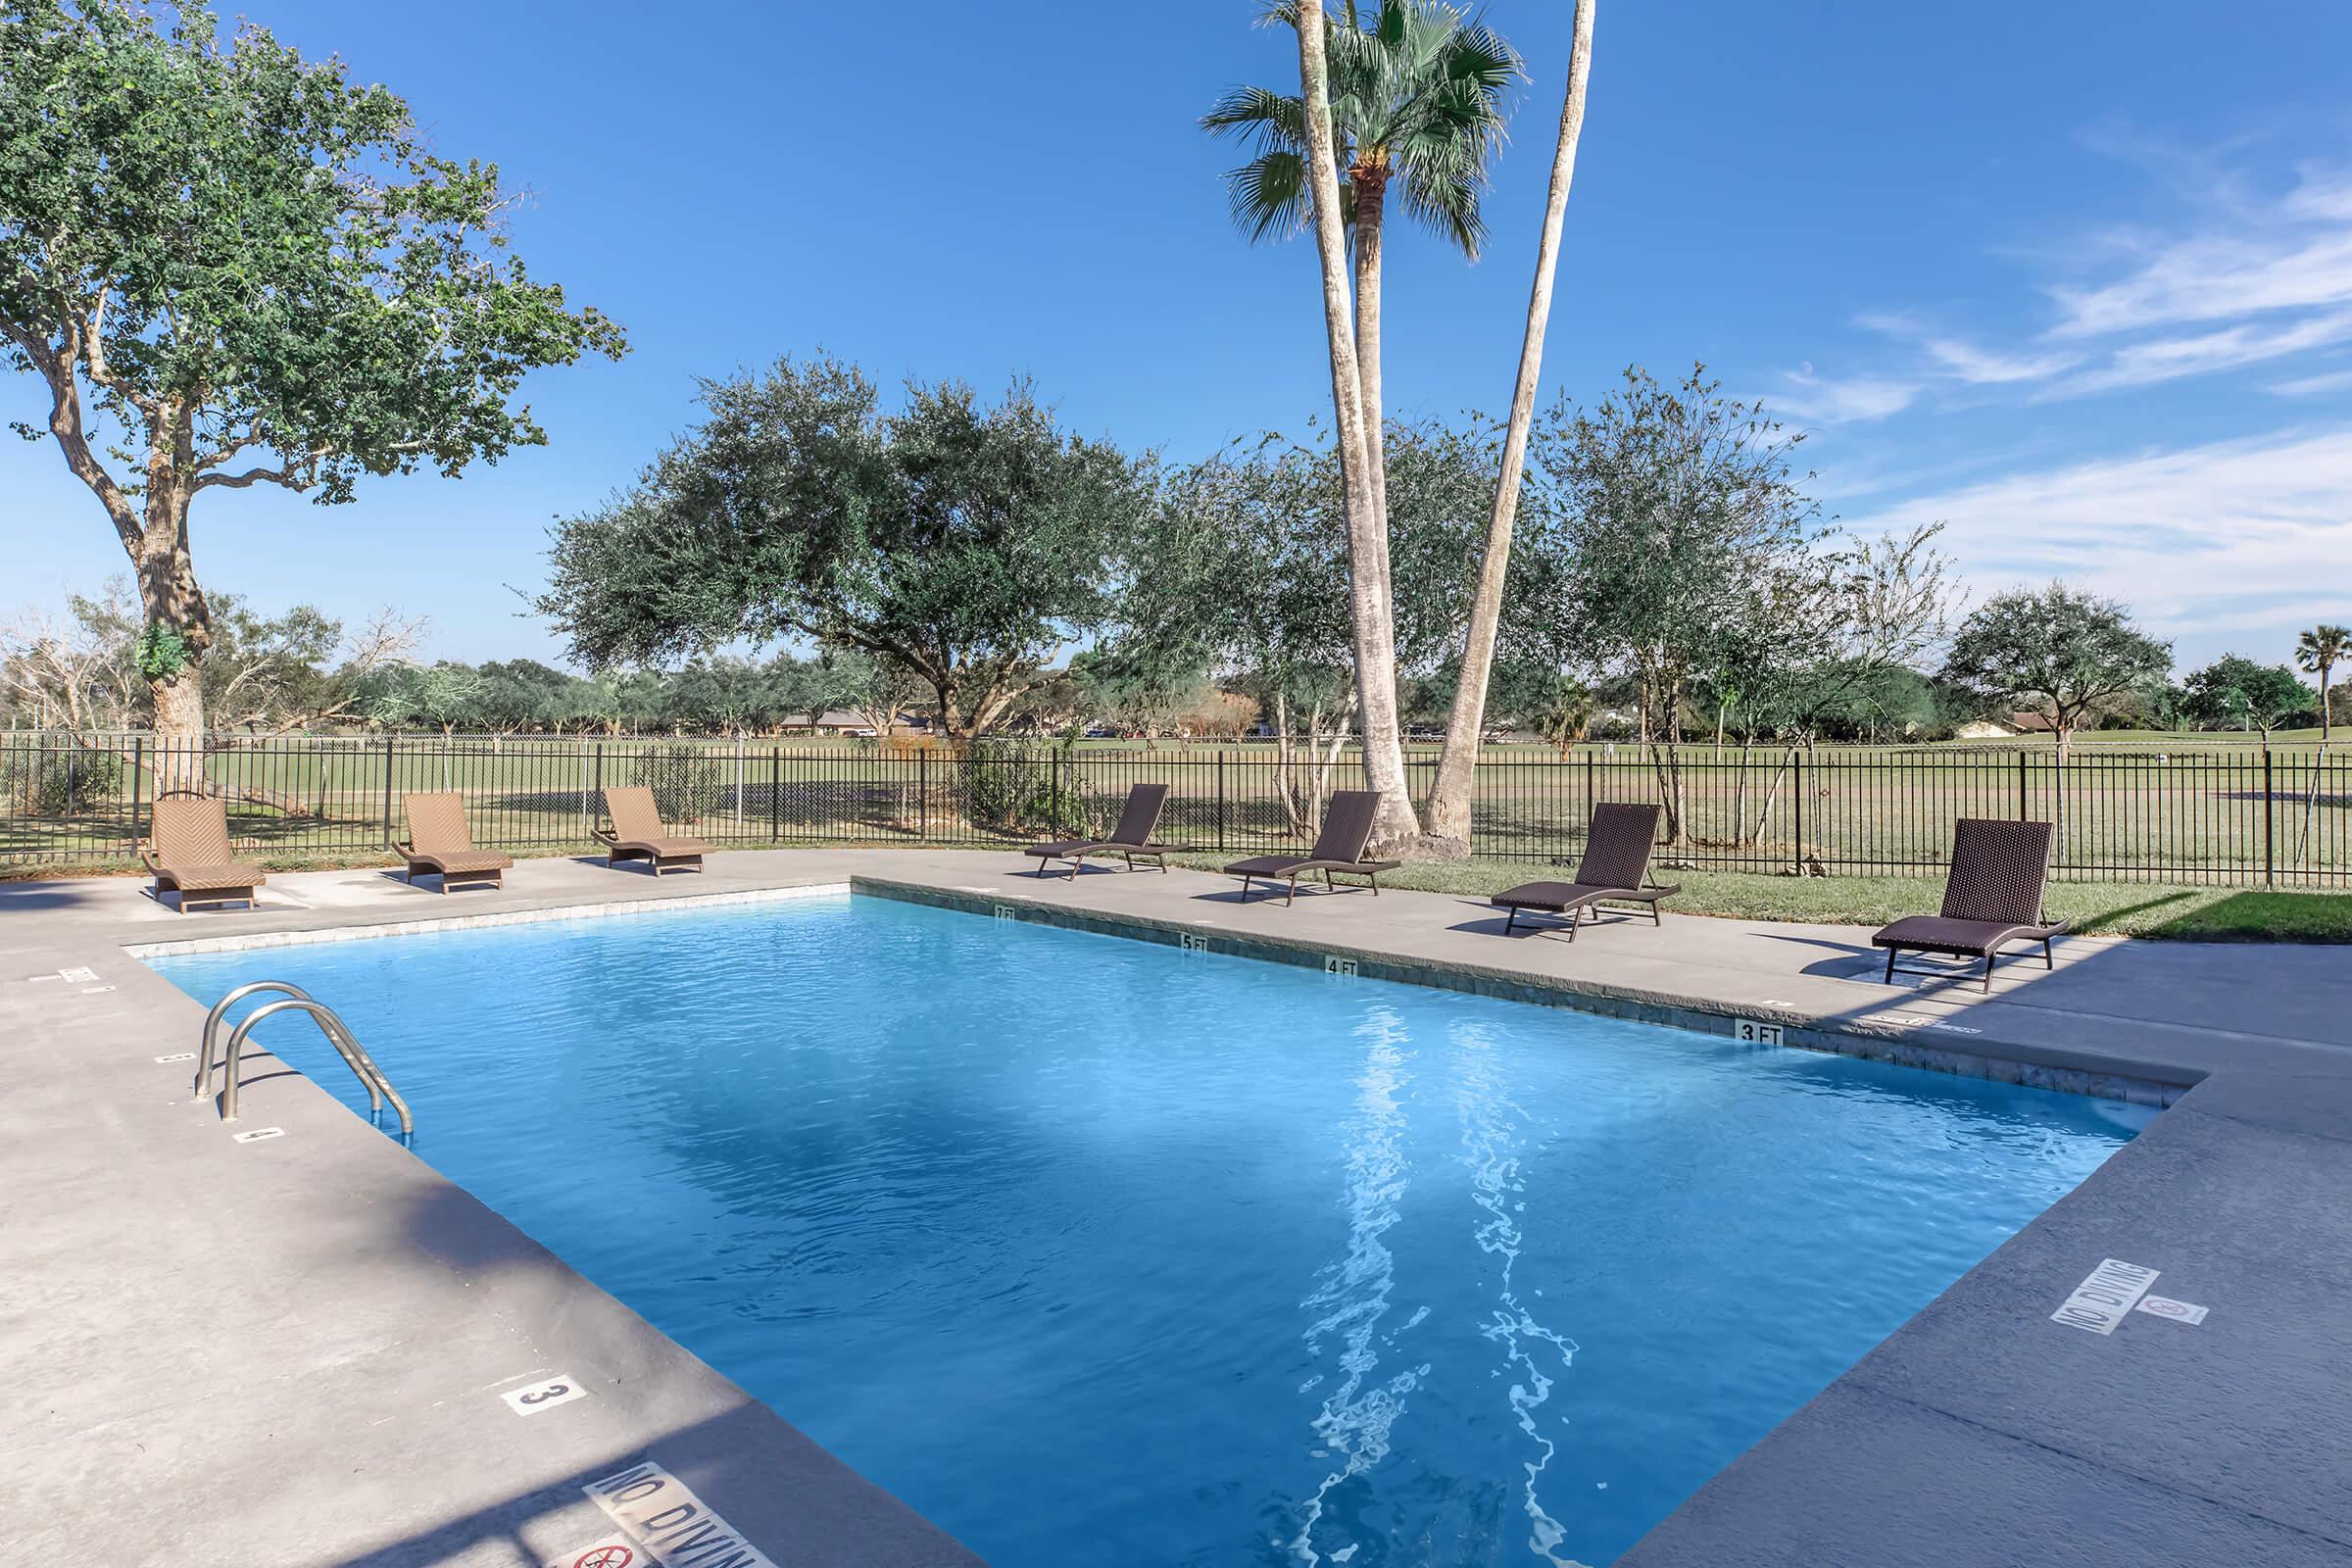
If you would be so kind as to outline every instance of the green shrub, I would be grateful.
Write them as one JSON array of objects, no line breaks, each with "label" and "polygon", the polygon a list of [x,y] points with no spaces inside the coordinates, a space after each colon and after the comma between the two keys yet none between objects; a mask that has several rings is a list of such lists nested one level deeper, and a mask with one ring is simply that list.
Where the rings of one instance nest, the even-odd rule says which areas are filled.
[{"label": "green shrub", "polygon": [[122,757],[110,751],[45,750],[11,754],[0,760],[0,788],[16,809],[28,816],[59,818],[91,813],[113,806],[122,791],[125,768]]},{"label": "green shrub", "polygon": [[973,825],[1017,833],[1043,833],[1056,837],[1083,837],[1102,830],[1102,812],[1077,768],[1061,765],[1056,787],[1056,756],[1068,754],[1070,746],[1045,747],[998,738],[981,738],[970,743],[956,768],[956,786],[962,812]]},{"label": "green shrub", "polygon": [[677,744],[640,755],[632,763],[629,783],[650,787],[664,822],[695,822],[717,812],[728,792],[726,757],[693,745]]}]

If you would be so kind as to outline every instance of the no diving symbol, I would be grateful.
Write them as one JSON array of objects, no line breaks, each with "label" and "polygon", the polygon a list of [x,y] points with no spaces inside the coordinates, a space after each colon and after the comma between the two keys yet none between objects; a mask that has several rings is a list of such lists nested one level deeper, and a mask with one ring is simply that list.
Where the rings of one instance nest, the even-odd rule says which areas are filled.
[{"label": "no diving symbol", "polygon": [[573,1560],[572,1568],[627,1568],[634,1560],[634,1550],[626,1544],[611,1544],[593,1547],[581,1553]]}]

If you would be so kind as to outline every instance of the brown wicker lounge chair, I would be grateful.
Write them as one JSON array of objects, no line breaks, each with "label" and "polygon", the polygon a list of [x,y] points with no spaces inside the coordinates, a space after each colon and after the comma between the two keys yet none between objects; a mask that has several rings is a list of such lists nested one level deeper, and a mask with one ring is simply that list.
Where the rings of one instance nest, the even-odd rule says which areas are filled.
[{"label": "brown wicker lounge chair", "polygon": [[1298,878],[1320,872],[1327,890],[1335,890],[1334,873],[1365,876],[1375,896],[1378,892],[1378,873],[1395,869],[1400,862],[1390,860],[1368,860],[1361,858],[1371,832],[1379,799],[1376,791],[1336,791],[1326,807],[1321,830],[1309,854],[1302,856],[1260,856],[1226,865],[1225,873],[1243,878],[1242,896],[1247,901],[1252,881],[1264,881],[1270,889],[1277,880],[1286,883],[1286,906],[1294,901]]},{"label": "brown wicker lounge chair", "polygon": [[166,891],[177,892],[176,909],[183,914],[198,906],[241,903],[253,908],[258,888],[267,881],[261,867],[235,858],[228,833],[223,803],[216,798],[167,794],[154,801],[150,837],[138,854],[154,877],[153,892],[160,903]]},{"label": "brown wicker lounge chair", "polygon": [[514,865],[512,858],[501,852],[476,848],[472,843],[462,795],[456,792],[407,794],[402,801],[411,837],[395,847],[407,863],[407,879],[413,884],[418,872],[438,873],[438,891],[445,896],[454,885],[503,887],[503,871]]},{"label": "brown wicker lounge chair", "polygon": [[1492,904],[1509,909],[1504,935],[1513,933],[1518,919],[1531,911],[1567,916],[1570,942],[1588,909],[1597,923],[1603,903],[1645,905],[1655,924],[1661,924],[1658,902],[1680,891],[1679,886],[1650,883],[1647,874],[1664,809],[1654,805],[1600,803],[1593,809],[1586,847],[1573,882],[1544,881],[1526,883],[1494,896]]},{"label": "brown wicker lounge chair", "polygon": [[[2041,943],[2046,967],[2055,968],[2050,941],[2067,929],[2068,921],[2048,921],[2042,903],[2052,830],[2049,822],[1963,818],[1956,823],[1950,867],[1939,915],[1904,917],[1876,932],[1872,941],[1888,952],[1886,980],[1892,982],[1899,953],[1910,951],[1983,958],[1982,988],[1988,994],[1996,957],[2003,947],[2018,941]],[[1936,974],[1936,970],[1909,968],[1903,972]]]},{"label": "brown wicker lounge chair", "polygon": [[1139,855],[1151,859],[1165,873],[1164,856],[1173,846],[1153,842],[1151,837],[1162,812],[1169,786],[1162,784],[1138,784],[1131,787],[1116,825],[1107,838],[1042,843],[1025,847],[1022,853],[1039,860],[1036,876],[1045,877],[1054,859],[1070,860],[1069,878],[1074,881],[1086,857],[1123,856],[1131,871]]},{"label": "brown wicker lounge chair", "polygon": [[608,848],[608,867],[624,860],[649,860],[657,877],[668,868],[691,867],[699,871],[710,847],[699,840],[672,835],[662,818],[651,787],[631,786],[605,790],[606,807],[612,823],[612,830],[594,829],[593,836]]}]

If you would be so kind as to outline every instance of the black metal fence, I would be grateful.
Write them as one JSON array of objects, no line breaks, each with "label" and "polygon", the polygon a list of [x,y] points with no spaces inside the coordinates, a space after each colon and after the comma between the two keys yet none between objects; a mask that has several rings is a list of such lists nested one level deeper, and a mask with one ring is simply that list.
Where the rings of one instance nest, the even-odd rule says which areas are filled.
[{"label": "black metal fence", "polygon": [[[525,853],[587,848],[609,786],[649,785],[668,818],[719,846],[876,843],[994,845],[1106,828],[1129,784],[1155,780],[1172,786],[1160,837],[1208,852],[1261,852],[1311,839],[1321,793],[1360,776],[1351,754],[1318,779],[1311,764],[1286,765],[1268,745],[1080,751],[986,744],[967,757],[911,742],[818,747],[800,742],[413,735],[220,737],[198,750],[164,751],[153,736],[0,732],[0,865],[19,867],[130,859],[159,791],[195,787],[227,803],[233,834],[266,856],[378,857],[405,834],[400,797],[415,791],[461,791],[478,843]],[[1937,874],[1958,816],[2040,817],[2060,824],[2054,865],[2060,877],[2321,888],[2352,886],[2352,753],[2245,746],[2167,751],[2080,747],[2062,767],[2050,748],[1685,749],[1674,765],[1632,747],[1488,751],[1478,768],[1472,819],[1476,854],[1537,862],[1577,855],[1593,803],[1623,799],[1667,804],[1676,830],[1660,858],[1668,865],[1772,872]],[[1434,780],[1434,751],[1407,758],[1416,792]]]}]

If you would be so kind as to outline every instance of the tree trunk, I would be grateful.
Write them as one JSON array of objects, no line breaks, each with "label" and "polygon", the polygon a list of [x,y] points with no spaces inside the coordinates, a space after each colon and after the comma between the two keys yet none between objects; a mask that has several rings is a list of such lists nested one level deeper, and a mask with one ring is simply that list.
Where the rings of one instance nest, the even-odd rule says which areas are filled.
[{"label": "tree trunk", "polygon": [[1348,533],[1354,662],[1366,781],[1380,796],[1368,853],[1386,855],[1414,846],[1419,831],[1409,797],[1398,727],[1392,588],[1386,530],[1374,500],[1366,441],[1361,380],[1354,349],[1326,74],[1322,0],[1300,0],[1297,26],[1308,146],[1311,200],[1317,242]]},{"label": "tree trunk", "polygon": [[207,728],[200,668],[211,642],[209,607],[195,579],[187,541],[186,520],[189,498],[161,442],[149,466],[144,514],[137,534],[124,540],[134,570],[147,627],[174,633],[185,648],[185,661],[178,667],[148,675],[158,746],[157,789],[205,791],[204,743]]},{"label": "tree trunk", "polygon": [[1354,212],[1354,309],[1355,342],[1369,490],[1379,526],[1386,537],[1389,522],[1386,501],[1385,451],[1385,410],[1382,385],[1382,265],[1387,169],[1364,167],[1350,172],[1356,197]]},{"label": "tree trunk", "polygon": [[1427,830],[1445,855],[1469,855],[1475,773],[1517,509],[1556,270],[1557,256],[1585,108],[1595,0],[1577,0],[1569,76],[1494,502],[1474,591],[1470,621],[1446,735],[1427,809]]}]

